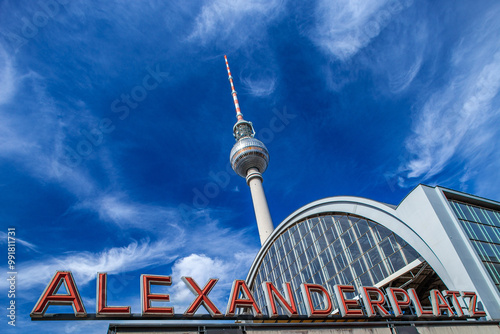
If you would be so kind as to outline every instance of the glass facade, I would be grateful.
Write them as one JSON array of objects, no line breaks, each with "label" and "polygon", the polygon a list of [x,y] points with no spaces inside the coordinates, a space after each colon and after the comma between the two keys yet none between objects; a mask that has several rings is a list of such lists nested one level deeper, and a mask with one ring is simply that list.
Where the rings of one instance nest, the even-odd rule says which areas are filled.
[{"label": "glass facade", "polygon": [[500,212],[454,200],[449,200],[452,208],[471,242],[473,246],[497,287],[500,292]]},{"label": "glass facade", "polygon": [[[261,310],[266,314],[265,298],[260,287],[262,282],[271,281],[283,293],[282,287],[284,282],[291,282],[300,314],[306,314],[304,302],[300,293],[300,283],[322,284],[333,297],[333,285],[338,284],[351,284],[358,288],[362,286],[372,286],[381,281],[418,258],[419,254],[401,238],[385,227],[377,223],[358,216],[344,213],[332,213],[309,218],[299,222],[290,227],[279,236],[268,250],[258,269],[252,285],[252,292]],[[314,307],[323,308],[323,302],[317,294],[313,294]]]}]

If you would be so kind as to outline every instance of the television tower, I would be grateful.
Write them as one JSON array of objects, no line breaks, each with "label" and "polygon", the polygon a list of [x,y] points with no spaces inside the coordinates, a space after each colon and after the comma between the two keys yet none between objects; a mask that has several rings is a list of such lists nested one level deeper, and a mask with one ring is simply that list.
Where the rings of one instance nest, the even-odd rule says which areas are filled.
[{"label": "television tower", "polygon": [[242,177],[246,178],[247,183],[250,188],[261,244],[263,245],[274,229],[267,202],[262,184],[263,180],[262,174],[267,168],[269,160],[269,154],[264,144],[254,137],[255,133],[251,122],[244,120],[240,109],[238,100],[226,55],[224,55],[225,60],[236,112],[237,121],[233,128],[233,132],[236,142],[231,151],[230,156],[231,165],[234,171]]}]

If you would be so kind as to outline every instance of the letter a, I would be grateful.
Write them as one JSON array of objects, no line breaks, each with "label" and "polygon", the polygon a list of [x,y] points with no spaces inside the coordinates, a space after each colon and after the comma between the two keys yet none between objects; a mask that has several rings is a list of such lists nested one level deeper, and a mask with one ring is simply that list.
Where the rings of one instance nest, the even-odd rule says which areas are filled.
[{"label": "letter a", "polygon": [[[43,317],[49,305],[70,305],[73,307],[76,317],[86,317],[87,314],[72,275],[70,271],[57,271],[30,314],[31,317]],[[62,284],[64,284],[68,294],[56,294]]]},{"label": "letter a", "polygon": [[[242,280],[235,280],[233,283],[226,311],[226,316],[231,317],[235,316],[236,308],[249,308],[252,310],[254,317],[262,317],[262,313],[259,308],[246,283]],[[242,298],[238,298],[240,295],[241,292]]]}]

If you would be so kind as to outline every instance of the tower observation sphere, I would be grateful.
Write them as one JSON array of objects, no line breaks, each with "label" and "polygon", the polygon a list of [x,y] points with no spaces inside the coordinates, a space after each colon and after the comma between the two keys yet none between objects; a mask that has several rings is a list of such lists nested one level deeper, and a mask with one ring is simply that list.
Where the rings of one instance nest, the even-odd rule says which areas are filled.
[{"label": "tower observation sphere", "polygon": [[247,171],[251,168],[256,168],[262,174],[267,168],[269,161],[269,154],[267,149],[261,141],[252,137],[245,137],[238,140],[233,147],[230,154],[230,159],[232,168],[240,177],[247,177]]},{"label": "tower observation sphere", "polygon": [[225,58],[229,80],[231,85],[233,99],[236,111],[236,115],[237,121],[233,128],[233,132],[236,142],[233,147],[230,154],[230,160],[233,170],[240,176],[246,178],[247,185],[250,187],[261,244],[265,242],[271,234],[274,229],[262,184],[263,181],[262,174],[267,168],[269,161],[269,154],[267,149],[263,143],[254,137],[255,133],[252,123],[243,119],[233,82],[226,55]]}]

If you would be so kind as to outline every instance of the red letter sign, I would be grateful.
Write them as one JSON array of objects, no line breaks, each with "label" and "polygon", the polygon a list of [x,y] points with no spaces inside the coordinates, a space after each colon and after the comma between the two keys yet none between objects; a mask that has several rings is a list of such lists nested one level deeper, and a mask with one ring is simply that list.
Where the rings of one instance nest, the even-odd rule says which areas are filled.
[{"label": "red letter sign", "polygon": [[[67,271],[57,271],[49,284],[41,296],[31,313],[31,317],[43,317],[49,305],[70,305],[72,306],[77,317],[86,317],[87,314],[75,283],[71,272]],[[56,294],[62,284],[64,284],[68,294]]]},{"label": "red letter sign", "polygon": [[435,289],[434,289],[430,291],[431,304],[433,309],[433,313],[437,318],[437,316],[441,316],[441,310],[445,310],[450,318],[454,316],[454,314],[451,308],[446,301],[446,300],[439,290]]},{"label": "red letter sign", "polygon": [[[234,316],[237,307],[247,308],[251,308],[254,316],[257,317],[261,317],[262,314],[246,284],[244,280],[235,280],[233,283],[226,311],[226,316]],[[237,299],[241,292],[242,296],[243,294],[243,299]]]},{"label": "red letter sign", "polygon": [[[387,288],[386,290],[389,301],[396,317],[401,317],[403,314],[401,307],[409,307],[409,306],[411,302],[410,298],[407,292],[404,290],[400,288]],[[398,296],[402,296],[403,298],[402,299],[398,298]]]},{"label": "red letter sign", "polygon": [[463,292],[462,293],[462,298],[470,298],[469,303],[468,309],[470,318],[471,317],[483,317],[487,315],[484,311],[480,311],[476,309],[477,300],[477,296],[475,292],[469,292],[465,291]]},{"label": "red letter sign", "polygon": [[411,288],[409,290],[408,288],[408,293],[413,303],[416,312],[418,317],[433,317],[433,311],[424,310],[419,299],[415,290],[416,289]]},{"label": "red letter sign", "polygon": [[120,316],[130,316],[130,306],[107,306],[107,273],[97,273],[97,277],[96,308],[96,316],[100,317],[104,317],[109,315]]},{"label": "red letter sign", "polygon": [[184,316],[193,316],[199,307],[200,307],[202,304],[212,317],[222,317],[222,314],[207,296],[210,292],[219,279],[210,278],[202,291],[194,280],[190,277],[181,277],[182,281],[187,285],[191,292],[197,296],[196,298],[189,308],[185,311]]},{"label": "red letter sign", "polygon": [[[333,307],[332,305],[331,298],[328,292],[323,286],[316,284],[306,284],[302,283],[300,287],[302,293],[306,308],[307,313],[309,318],[320,317],[325,317],[330,315],[332,311]],[[311,296],[311,292],[319,293],[323,298],[324,303],[327,307],[323,309],[315,309]]]},{"label": "red letter sign", "polygon": [[354,286],[350,285],[334,285],[334,291],[339,307],[342,317],[349,316],[353,316],[357,317],[364,316],[362,309],[356,308],[352,309],[349,307],[359,307],[358,301],[353,299],[345,299],[344,293],[349,292],[355,292]]},{"label": "red letter sign", "polygon": [[278,313],[275,300],[276,300],[289,317],[294,317],[298,316],[298,313],[295,301],[293,297],[292,291],[291,284],[288,282],[283,285],[283,288],[285,292],[285,296],[284,298],[271,282],[263,282],[262,287],[266,300],[266,304],[268,309],[268,313],[271,318],[274,318],[278,316]]},{"label": "red letter sign", "polygon": [[451,300],[451,303],[456,312],[457,317],[463,317],[465,316],[462,310],[462,308],[458,299],[457,296],[460,296],[460,292],[456,291],[444,290],[443,292],[443,296],[449,300]]},{"label": "red letter sign", "polygon": [[[372,317],[376,316],[376,309],[382,317],[389,317],[390,315],[389,313],[383,305],[385,302],[385,298],[381,290],[375,287],[362,287],[362,291],[361,296],[364,302],[366,311],[368,317]],[[377,299],[373,300],[370,296],[374,294],[377,295]]]},{"label": "red letter sign", "polygon": [[151,301],[164,302],[168,302],[170,299],[168,294],[155,294],[151,293],[151,284],[160,285],[171,286],[171,277],[169,276],[141,275],[141,286],[142,284],[141,293],[142,315],[174,316],[174,311],[173,307],[155,307],[151,306]]}]

